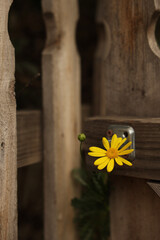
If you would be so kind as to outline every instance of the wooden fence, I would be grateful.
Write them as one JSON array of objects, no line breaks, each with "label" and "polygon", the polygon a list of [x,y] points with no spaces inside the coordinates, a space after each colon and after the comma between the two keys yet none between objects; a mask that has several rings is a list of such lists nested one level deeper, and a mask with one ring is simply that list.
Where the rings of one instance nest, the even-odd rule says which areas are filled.
[{"label": "wooden fence", "polygon": [[63,0],[43,0],[43,13],[46,26],[47,37],[45,47],[42,58],[43,80],[43,111],[21,111],[16,113],[16,104],[14,90],[15,81],[14,76],[15,67],[14,50],[9,39],[8,30],[8,15],[12,0],[0,0],[0,76],[0,143],[1,147],[0,156],[0,240],[17,240],[17,167],[26,166],[44,159],[44,183],[45,205],[45,215],[44,219],[45,225],[45,233],[44,239],[49,240],[76,239],[73,223],[73,211],[70,205],[70,199],[77,194],[77,190],[72,181],[70,174],[71,169],[79,165],[78,152],[78,141],[75,141],[80,130],[80,65],[75,42],[75,32],[78,16],[78,10],[77,1],[71,0],[67,1]]},{"label": "wooden fence", "polygon": [[[98,140],[100,134],[104,134],[109,123],[122,124],[129,124],[134,127],[136,139],[136,158],[132,168],[123,170],[119,168],[117,173],[125,176],[112,176],[110,200],[111,220],[111,240],[126,240],[130,239],[135,240],[142,240],[159,239],[160,232],[159,228],[160,214],[160,201],[158,196],[147,185],[147,180],[157,180],[157,191],[160,178],[160,161],[158,153],[159,149],[159,137],[155,137],[159,133],[160,115],[160,110],[159,106],[160,100],[160,58],[160,50],[155,32],[160,31],[158,23],[160,18],[160,1],[140,0],[129,1],[125,0],[121,1],[117,0],[104,0],[98,1],[97,12],[97,23],[100,27],[100,33],[99,43],[95,59],[95,89],[99,86],[99,91],[94,91],[94,96],[95,102],[93,106],[95,114],[99,115],[99,120],[94,118],[87,123],[89,132],[90,143]],[[153,129],[157,122],[157,127],[155,132]]]},{"label": "wooden fence", "polygon": [[[78,193],[78,189],[74,186],[69,172],[79,165],[78,143],[76,139],[80,129],[81,118],[80,109],[80,63],[75,42],[75,32],[78,16],[78,3],[74,0],[43,0],[42,4],[47,36],[45,48],[42,55],[43,97],[43,111],[16,112],[16,103],[14,93],[14,72],[15,68],[14,51],[8,36],[8,15],[12,0],[0,0],[0,110],[0,240],[17,240],[17,167],[26,166],[44,159],[44,180],[45,208],[44,221],[45,229],[44,240],[77,240],[75,229],[73,225],[73,211],[70,205],[70,199]],[[160,72],[158,47],[153,35],[158,17],[160,6],[159,1],[139,0],[131,1],[101,0],[97,9],[97,23],[100,27],[101,33],[95,59],[94,103],[93,108],[95,114],[102,115],[113,115],[103,122],[102,118],[88,120],[91,142],[96,134],[100,134],[99,129],[104,126],[103,131],[106,125],[106,121],[111,122],[121,116],[120,122],[125,122],[125,115],[130,116],[132,122],[141,137],[141,127],[146,121],[146,117],[150,119],[146,129],[150,125],[157,138],[150,132],[150,144],[146,140],[144,145],[140,142],[139,156],[143,159],[142,148],[151,153],[150,160],[145,156],[144,164],[148,164],[148,173],[137,158],[137,164],[133,171],[123,173],[122,175],[138,177],[140,179],[114,176],[112,180],[114,187],[111,193],[111,240],[138,240],[159,239],[160,204],[159,199],[146,184],[146,179],[160,180],[159,166],[159,144],[155,148],[155,152],[153,157],[153,142],[158,143],[159,135],[156,135],[159,129],[160,120],[152,120],[152,116],[158,118],[160,113],[159,102],[160,83],[159,78]],[[95,121],[98,121],[98,129],[94,127]],[[148,136],[145,128],[144,137]],[[139,120],[133,121],[133,116]],[[98,132],[93,135],[93,129]],[[136,171],[141,167],[140,172]]]}]

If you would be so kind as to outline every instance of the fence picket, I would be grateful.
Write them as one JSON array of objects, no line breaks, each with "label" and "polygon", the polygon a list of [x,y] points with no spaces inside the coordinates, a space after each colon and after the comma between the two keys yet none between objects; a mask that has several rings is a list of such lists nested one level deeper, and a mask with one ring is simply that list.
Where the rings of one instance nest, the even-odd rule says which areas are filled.
[{"label": "fence picket", "polygon": [[16,108],[14,92],[14,82],[15,84],[14,75],[15,66],[14,59],[14,50],[9,39],[8,32],[8,14],[10,7],[12,1],[8,0],[9,1],[0,0],[0,14],[1,18],[0,23],[0,83],[0,240],[17,240],[17,180],[17,172],[16,143]]},{"label": "fence picket", "polygon": [[70,205],[70,200],[77,192],[76,186],[74,186],[70,175],[71,170],[75,167],[79,165],[79,160],[77,135],[80,129],[80,74],[79,59],[75,43],[75,29],[78,16],[77,1],[73,0],[43,0],[43,10],[47,34],[46,46],[43,55],[42,67],[43,73],[43,97],[44,131],[44,182],[45,204],[45,240],[77,240],[73,224],[73,211]]}]

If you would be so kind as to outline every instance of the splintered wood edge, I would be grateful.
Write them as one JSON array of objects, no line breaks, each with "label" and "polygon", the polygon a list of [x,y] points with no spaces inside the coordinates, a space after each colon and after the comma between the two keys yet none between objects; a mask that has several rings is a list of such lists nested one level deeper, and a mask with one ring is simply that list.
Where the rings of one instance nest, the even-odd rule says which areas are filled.
[{"label": "splintered wood edge", "polygon": [[40,162],[42,159],[42,153],[43,155],[42,146],[42,115],[41,111],[35,110],[31,111],[17,111],[17,166],[18,168]]},{"label": "splintered wood edge", "polygon": [[[89,146],[101,143],[101,138],[106,135],[107,127],[111,124],[129,125],[133,127],[135,131],[136,141],[136,158],[132,167],[118,167],[114,170],[113,174],[128,176],[139,178],[149,179],[156,180],[160,180],[160,118],[144,118],[113,117],[109,117],[94,117],[86,119],[84,128],[84,132],[87,137],[85,149],[83,149],[87,151]],[[88,167],[90,168],[92,164],[91,165],[90,160],[86,153],[86,159]]]}]

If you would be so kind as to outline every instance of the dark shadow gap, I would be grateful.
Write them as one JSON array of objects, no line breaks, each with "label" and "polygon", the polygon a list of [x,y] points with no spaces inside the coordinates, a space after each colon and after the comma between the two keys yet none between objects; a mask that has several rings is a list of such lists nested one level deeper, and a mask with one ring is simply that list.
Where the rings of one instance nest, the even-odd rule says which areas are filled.
[{"label": "dark shadow gap", "polygon": [[[15,49],[15,62],[16,68],[15,73],[16,83],[15,88],[16,92],[17,108],[18,110],[31,109],[42,109],[42,92],[41,69],[41,56],[45,41],[45,29],[42,15],[41,2],[40,0],[23,0],[25,1],[18,0],[14,0],[10,10],[8,27],[11,41]],[[18,239],[25,240],[43,240],[43,172],[43,168],[42,163],[31,165],[31,166],[18,169]]]},{"label": "dark shadow gap", "polygon": [[41,54],[44,47],[45,37],[45,29],[43,20],[42,16],[41,5],[41,0],[28,0],[24,1],[18,0],[14,0],[10,10],[8,28],[9,26],[9,34],[13,45],[15,49],[16,68],[15,71],[16,84],[15,86],[17,105],[17,109],[40,109],[42,106],[41,75]]},{"label": "dark shadow gap", "polygon": [[81,81],[82,87],[81,92],[82,100],[82,104],[92,104],[92,98],[95,96],[92,96],[93,82],[94,59],[95,49],[96,51],[97,39],[96,18],[96,12],[97,0],[79,0],[79,20],[77,26],[77,30],[76,34],[77,44],[79,52],[81,59]]}]

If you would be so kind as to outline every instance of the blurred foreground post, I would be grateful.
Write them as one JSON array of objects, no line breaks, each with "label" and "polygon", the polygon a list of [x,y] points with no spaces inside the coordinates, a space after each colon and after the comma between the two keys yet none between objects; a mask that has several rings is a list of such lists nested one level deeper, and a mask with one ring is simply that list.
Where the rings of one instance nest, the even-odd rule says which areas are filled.
[{"label": "blurred foreground post", "polygon": [[47,36],[45,49],[43,53],[42,67],[43,73],[43,103],[44,125],[44,182],[45,204],[45,240],[73,240],[77,239],[75,233],[73,221],[73,211],[70,204],[71,198],[76,195],[77,190],[73,184],[70,173],[72,169],[79,165],[79,155],[77,135],[80,130],[80,65],[75,42],[75,32],[78,15],[77,1],[73,0],[43,0],[43,11],[46,27]]}]

